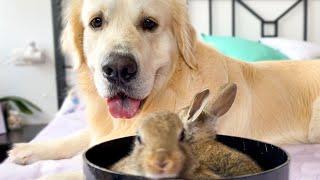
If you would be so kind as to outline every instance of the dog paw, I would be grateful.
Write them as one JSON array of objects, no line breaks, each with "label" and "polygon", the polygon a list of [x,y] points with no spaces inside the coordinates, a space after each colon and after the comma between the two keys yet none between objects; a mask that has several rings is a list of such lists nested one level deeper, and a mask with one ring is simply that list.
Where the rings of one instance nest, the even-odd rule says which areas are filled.
[{"label": "dog paw", "polygon": [[39,147],[40,148],[37,144],[27,143],[18,143],[17,145],[16,143],[10,151],[8,151],[8,159],[17,164],[24,165],[32,164],[33,163],[42,159]]},{"label": "dog paw", "polygon": [[38,179],[39,180],[58,180],[56,179],[63,180],[84,180],[85,178],[82,172],[63,172],[65,173],[60,173],[56,174],[43,176]]}]

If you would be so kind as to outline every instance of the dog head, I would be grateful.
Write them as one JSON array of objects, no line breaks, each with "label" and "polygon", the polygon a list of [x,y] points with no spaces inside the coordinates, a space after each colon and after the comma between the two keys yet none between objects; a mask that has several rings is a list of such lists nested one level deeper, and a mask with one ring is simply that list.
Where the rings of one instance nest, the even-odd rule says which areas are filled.
[{"label": "dog head", "polygon": [[64,51],[72,57],[76,69],[83,65],[88,66],[98,94],[107,101],[109,110],[112,116],[116,118],[131,118],[135,116],[143,106],[143,102],[149,97],[151,93],[164,86],[173,73],[178,60],[184,60],[185,64],[190,68],[196,68],[196,63],[193,57],[193,45],[195,37],[195,33],[188,20],[186,0],[73,0],[69,0],[66,5],[65,14],[65,27],[62,38],[62,43]]}]

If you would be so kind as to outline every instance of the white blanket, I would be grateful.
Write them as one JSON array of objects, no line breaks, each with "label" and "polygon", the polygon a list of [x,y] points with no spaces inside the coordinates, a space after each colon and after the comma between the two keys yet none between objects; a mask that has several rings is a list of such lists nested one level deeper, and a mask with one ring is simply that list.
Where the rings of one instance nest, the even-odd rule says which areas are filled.
[{"label": "white blanket", "polygon": [[[8,160],[4,161],[0,166],[0,180],[31,180],[36,179],[42,176],[56,173],[60,172],[71,171],[80,171],[82,167],[82,157],[83,156],[79,155],[71,159],[59,160],[49,160],[37,162],[33,164],[25,166],[17,165],[12,163]],[[78,111],[73,113],[64,115],[58,116],[45,128],[39,133],[33,141],[45,141],[51,139],[60,138],[68,135],[78,131],[81,129],[85,128],[86,124],[84,119],[84,115],[83,111]]]}]

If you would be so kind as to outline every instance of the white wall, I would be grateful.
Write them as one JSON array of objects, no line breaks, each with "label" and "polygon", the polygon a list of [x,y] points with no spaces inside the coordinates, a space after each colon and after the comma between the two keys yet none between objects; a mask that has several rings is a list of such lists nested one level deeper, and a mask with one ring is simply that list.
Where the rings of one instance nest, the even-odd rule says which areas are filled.
[{"label": "white wall", "polygon": [[[39,105],[45,112],[29,119],[32,123],[41,123],[49,121],[57,110],[57,101],[54,62],[53,35],[52,29],[51,6],[50,0],[2,0],[0,3],[0,96],[9,95],[16,95],[24,97]],[[44,65],[31,67],[18,67],[2,63],[7,61],[11,51],[16,48],[24,48],[30,40],[35,40],[39,47],[45,50],[49,58],[48,63]],[[231,0],[213,0],[213,32],[217,35],[231,35]],[[258,39],[260,35],[260,23],[254,17],[237,4],[237,35],[245,38],[254,39]],[[274,0],[270,3],[271,0],[246,0],[248,4],[264,17],[271,20],[277,16],[286,8],[292,4],[294,0]],[[280,23],[280,36],[295,39],[302,39],[302,28],[301,24],[302,14],[302,5],[299,6],[287,15]],[[208,33],[208,5],[207,0],[191,0],[190,5],[191,20],[199,33]],[[309,0],[309,41],[320,43],[320,0]]]},{"label": "white wall", "polygon": [[[232,0],[214,0],[212,9],[213,15],[213,34],[218,35],[231,35],[232,31],[231,26],[231,4]],[[236,35],[245,38],[256,40],[260,38],[260,21],[258,20],[245,9],[237,3],[236,18]],[[302,16],[303,10],[302,2],[279,22],[279,36],[292,39],[302,40],[303,36]],[[297,0],[243,0],[260,15],[267,20],[273,20],[277,17]],[[208,33],[208,0],[190,0],[189,10],[191,15],[191,19],[198,33]],[[320,43],[320,0],[309,0],[309,7],[308,40],[314,42]]]},{"label": "white wall", "polygon": [[[0,96],[13,95],[21,96],[30,100],[41,107],[45,112],[28,118],[31,123],[43,123],[49,121],[57,110],[57,101],[55,75],[54,60],[54,54],[53,33],[51,11],[51,0],[1,0],[0,3]],[[22,48],[26,46],[28,42],[33,40],[36,42],[39,48],[43,49],[48,57],[48,63],[39,66],[19,67],[12,65],[8,65],[3,62],[7,61],[11,51],[16,48]]]}]

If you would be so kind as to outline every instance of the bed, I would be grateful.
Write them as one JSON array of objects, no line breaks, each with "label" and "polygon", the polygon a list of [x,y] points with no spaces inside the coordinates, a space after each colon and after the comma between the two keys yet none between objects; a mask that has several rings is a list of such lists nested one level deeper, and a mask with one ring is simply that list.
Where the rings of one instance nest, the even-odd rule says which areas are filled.
[{"label": "bed", "polygon": [[[285,54],[290,59],[304,59],[303,57],[313,58],[320,57],[320,51],[318,45],[308,42],[308,0],[292,0],[293,4],[274,20],[270,21],[263,18],[243,0],[226,0],[231,2],[231,36],[237,36],[236,16],[237,12],[237,8],[242,7],[255,17],[256,17],[261,25],[260,43],[271,47]],[[31,141],[44,141],[61,137],[74,133],[86,127],[86,122],[84,114],[85,106],[78,97],[77,92],[71,87],[74,82],[71,70],[73,65],[65,60],[58,48],[61,27],[60,22],[60,1],[52,0],[55,34],[57,85],[58,100],[60,108],[54,119]],[[26,166],[22,166],[14,164],[7,160],[0,165],[0,179],[18,179],[16,180],[36,179],[44,175],[48,175],[61,172],[80,171],[82,167],[81,158],[81,154],[71,159],[42,161]],[[288,151],[291,157],[290,176],[291,180],[309,179],[315,180],[320,179],[320,145],[314,144],[306,144],[304,145],[295,145],[283,146],[284,149]],[[299,5],[303,8],[301,28],[303,33],[301,34],[302,38],[297,40],[291,40],[278,38],[281,19],[288,14]],[[192,0],[188,3],[194,3],[194,1],[200,1],[205,2],[206,7],[208,7],[208,26],[207,35],[214,35],[213,14],[212,10],[215,4],[215,0]],[[305,54],[293,55],[289,52],[296,52],[298,48],[301,52],[312,51],[312,53]],[[274,28],[271,34],[265,30],[266,25],[272,25]]]},{"label": "bed", "polygon": [[[58,138],[72,134],[86,127],[86,122],[84,112],[85,107],[79,100],[75,92],[72,92],[65,100],[59,112],[56,116],[32,141],[44,141]],[[12,163],[8,160],[5,160],[0,166],[0,179],[29,180],[38,178],[42,176],[47,175],[64,172],[72,172],[81,171],[82,167],[82,158],[80,154],[70,159],[58,160],[50,160],[42,161],[26,166],[17,165]],[[283,146],[284,149],[288,151],[291,157],[290,174],[290,180],[316,180],[320,179],[320,144],[307,145],[295,145]]]}]

